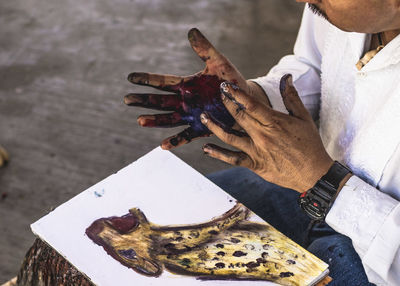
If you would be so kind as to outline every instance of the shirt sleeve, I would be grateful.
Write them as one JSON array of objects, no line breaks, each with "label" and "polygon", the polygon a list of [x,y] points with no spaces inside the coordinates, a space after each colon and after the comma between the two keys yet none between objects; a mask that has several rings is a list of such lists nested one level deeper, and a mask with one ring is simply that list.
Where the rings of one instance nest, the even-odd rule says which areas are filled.
[{"label": "shirt sleeve", "polygon": [[335,230],[351,238],[354,247],[361,259],[369,281],[378,285],[399,285],[400,279],[400,202],[363,181],[356,176],[352,176],[341,190],[326,218],[326,222]]},{"label": "shirt sleeve", "polygon": [[321,70],[321,54],[324,44],[324,39],[329,23],[310,12],[308,8],[305,8],[300,28],[294,48],[294,54],[283,57],[276,66],[273,67],[266,76],[260,77],[252,80],[262,87],[267,95],[273,108],[276,110],[287,113],[287,111],[282,100],[279,89],[280,80],[283,75],[288,74],[292,74],[294,84],[302,100],[314,119],[317,119],[319,115],[319,110],[321,87],[321,82],[320,78]]}]

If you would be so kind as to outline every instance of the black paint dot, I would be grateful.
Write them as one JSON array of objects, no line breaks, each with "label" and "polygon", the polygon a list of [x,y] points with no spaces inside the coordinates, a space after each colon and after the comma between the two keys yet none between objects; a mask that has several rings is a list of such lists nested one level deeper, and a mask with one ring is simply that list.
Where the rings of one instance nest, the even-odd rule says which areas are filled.
[{"label": "black paint dot", "polygon": [[297,263],[293,260],[289,260],[291,259],[287,260],[287,263],[290,264],[295,264]]},{"label": "black paint dot", "polygon": [[217,263],[214,265],[218,268],[225,268],[225,264],[221,262]]},{"label": "black paint dot", "polygon": [[248,263],[247,262],[246,267],[250,268],[254,268],[259,266],[260,264],[256,262],[252,261]]},{"label": "black paint dot", "polygon": [[267,250],[271,248],[271,245],[265,244],[263,246],[264,251],[265,250]]},{"label": "black paint dot", "polygon": [[216,244],[216,247],[219,248],[224,248],[224,245],[222,244]]},{"label": "black paint dot", "polygon": [[225,256],[225,252],[221,251],[215,254],[217,254],[217,255],[221,256]]},{"label": "black paint dot", "polygon": [[248,254],[241,251],[235,251],[233,254],[233,256],[238,257],[246,256]]}]

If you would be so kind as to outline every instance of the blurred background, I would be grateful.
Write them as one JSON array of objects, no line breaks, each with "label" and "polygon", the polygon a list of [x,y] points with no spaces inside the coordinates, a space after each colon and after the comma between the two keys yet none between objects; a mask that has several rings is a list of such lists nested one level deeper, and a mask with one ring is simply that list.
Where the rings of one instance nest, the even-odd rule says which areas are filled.
[{"label": "blurred background", "polygon": [[[183,129],[143,129],[136,124],[137,116],[150,111],[125,106],[122,101],[125,94],[132,92],[144,92],[152,89],[130,85],[126,78],[130,72],[139,71],[188,75],[201,70],[204,66],[191,49],[186,35],[190,28],[197,27],[233,62],[247,79],[263,75],[284,55],[292,51],[304,6],[292,0],[95,0],[76,1],[14,0],[0,2],[0,144],[10,152],[11,160],[8,166],[0,169],[0,284],[16,275],[25,253],[34,241],[29,225],[56,207],[100,180],[117,171],[158,146],[162,139]],[[202,139],[173,151],[178,156],[203,174],[230,167],[203,155],[201,145],[216,139]]]}]

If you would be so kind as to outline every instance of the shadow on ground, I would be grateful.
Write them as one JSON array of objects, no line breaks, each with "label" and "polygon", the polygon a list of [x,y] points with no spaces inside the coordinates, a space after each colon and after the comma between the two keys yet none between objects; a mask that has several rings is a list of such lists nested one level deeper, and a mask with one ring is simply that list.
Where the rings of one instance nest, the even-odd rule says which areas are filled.
[{"label": "shadow on ground", "polygon": [[[147,110],[128,108],[122,104],[122,97],[129,92],[149,90],[130,85],[125,78],[132,70],[186,75],[199,71],[204,66],[191,49],[186,39],[187,32],[192,26],[201,29],[218,48],[229,57],[247,78],[263,75],[282,56],[291,52],[300,20],[303,6],[289,0],[185,0],[141,0],[31,1],[15,0],[0,2],[0,144],[9,150],[12,160],[8,167],[0,170],[0,283],[15,276],[25,253],[34,240],[28,225],[53,208],[158,146],[162,139],[180,130],[150,130],[137,127],[136,117]],[[203,139],[173,152],[201,172],[205,173],[229,167],[202,155],[201,146],[210,139]]]}]

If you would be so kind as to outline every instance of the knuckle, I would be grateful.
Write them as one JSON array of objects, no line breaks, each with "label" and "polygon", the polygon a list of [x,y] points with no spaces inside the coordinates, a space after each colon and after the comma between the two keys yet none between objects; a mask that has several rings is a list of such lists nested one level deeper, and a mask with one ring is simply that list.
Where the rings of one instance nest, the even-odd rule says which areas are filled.
[{"label": "knuckle", "polygon": [[234,141],[235,140],[235,136],[233,134],[229,133],[226,133],[225,131],[224,136],[224,140],[226,143],[230,143]]},{"label": "knuckle", "polygon": [[248,100],[248,101],[245,106],[248,112],[253,113],[258,111],[258,105],[252,100]]},{"label": "knuckle", "polygon": [[241,166],[245,158],[244,157],[242,154],[238,154],[238,155],[232,158],[232,165],[239,166]]},{"label": "knuckle", "polygon": [[246,117],[245,112],[242,110],[238,108],[236,110],[236,119],[239,121],[244,121]]}]

